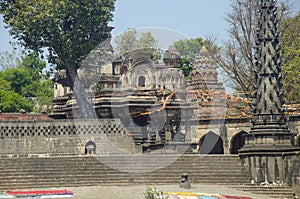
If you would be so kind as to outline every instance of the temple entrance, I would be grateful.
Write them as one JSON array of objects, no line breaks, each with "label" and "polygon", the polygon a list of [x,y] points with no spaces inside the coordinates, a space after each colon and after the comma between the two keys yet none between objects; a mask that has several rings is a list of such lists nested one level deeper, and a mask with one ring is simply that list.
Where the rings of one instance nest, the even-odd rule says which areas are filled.
[{"label": "temple entrance", "polygon": [[199,153],[202,154],[224,154],[223,141],[221,137],[215,133],[210,131],[210,132],[207,133],[200,139],[199,144]]},{"label": "temple entrance", "polygon": [[238,150],[242,148],[245,143],[245,137],[244,137],[247,133],[244,131],[242,131],[238,133],[232,137],[230,145],[231,146],[230,149],[230,154],[238,154]]},{"label": "temple entrance", "polygon": [[96,144],[92,141],[90,141],[86,143],[85,148],[85,154],[96,154]]}]

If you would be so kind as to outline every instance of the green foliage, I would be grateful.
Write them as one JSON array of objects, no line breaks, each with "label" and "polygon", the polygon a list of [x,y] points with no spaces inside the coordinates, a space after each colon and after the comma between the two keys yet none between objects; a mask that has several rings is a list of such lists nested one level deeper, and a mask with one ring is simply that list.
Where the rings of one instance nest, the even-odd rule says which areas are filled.
[{"label": "green foliage", "polygon": [[[58,69],[66,69],[66,86],[68,86],[73,90],[74,84],[77,77],[77,70],[80,66],[82,61],[97,45],[111,37],[111,27],[108,27],[108,22],[112,20],[114,8],[115,0],[66,0],[62,1],[52,0],[20,0],[16,1],[4,0],[0,2],[0,12],[3,16],[4,22],[9,29],[11,35],[26,49],[32,50],[43,55],[43,50],[46,49],[48,54],[48,62]],[[90,109],[90,104],[85,93],[83,86],[79,83],[74,93],[79,106],[79,111],[83,118],[89,118],[94,117],[93,113],[89,111]]]},{"label": "green foliage", "polygon": [[298,15],[292,18],[286,19],[283,25],[283,34],[281,38],[282,46],[282,57],[284,61],[283,63],[284,83],[284,88],[286,91],[288,101],[300,101],[300,12]]},{"label": "green foliage", "polygon": [[24,68],[10,68],[6,70],[5,70],[0,73],[0,78],[10,83],[11,89],[13,91],[18,94],[23,95],[28,98],[29,97],[34,93],[34,90],[32,90],[32,85],[30,84],[32,80],[32,78],[29,70],[28,70]]},{"label": "green foliage", "polygon": [[219,46],[214,45],[213,41],[209,39],[204,40],[201,38],[193,38],[189,39],[186,39],[177,41],[173,43],[174,46],[181,56],[181,59],[178,68],[183,71],[184,75],[187,80],[191,78],[191,74],[194,67],[193,64],[195,62],[195,58],[199,55],[201,49],[204,45],[207,48],[210,55],[214,57],[220,50]]},{"label": "green foliage", "polygon": [[181,58],[179,63],[178,68],[183,71],[183,73],[186,79],[187,80],[191,78],[191,74],[194,67],[192,63],[188,59],[184,58]]},{"label": "green foliage", "polygon": [[160,190],[153,188],[147,187],[145,195],[145,199],[167,199],[168,197],[169,196],[164,196],[163,192]]},{"label": "green foliage", "polygon": [[142,32],[139,39],[137,40],[137,44],[139,48],[143,48],[152,56],[152,60],[157,61],[162,57],[161,54],[161,50],[158,46],[158,41],[152,36],[150,32]]},{"label": "green foliage", "polygon": [[30,54],[22,58],[20,63],[17,67],[11,68],[7,68],[6,70],[0,71],[0,84],[1,82],[0,91],[1,105],[0,105],[2,112],[18,112],[21,108],[29,112],[34,111],[39,112],[44,104],[45,105],[50,106],[52,102],[53,94],[52,82],[48,76],[44,75],[43,71],[46,67],[46,63],[38,58],[38,56],[34,54]]},{"label": "green foliage", "polygon": [[110,29],[107,24],[112,20],[115,0],[66,0],[62,1],[46,0],[41,1],[31,0],[21,0],[15,1],[5,0],[0,2],[0,12],[3,16],[11,35],[20,42],[19,43],[24,47],[41,53],[45,47],[48,51],[49,55],[48,61],[60,68],[67,69],[72,84],[75,79],[77,72],[75,69],[78,69],[82,60],[86,57],[94,47],[110,36]]},{"label": "green foliage", "polygon": [[22,109],[23,109],[29,112],[32,111],[32,103],[28,100],[27,100],[19,94],[11,90],[10,83],[0,78],[0,110],[3,112],[17,112]]},{"label": "green foliage", "polygon": [[36,93],[36,97],[34,99],[34,104],[33,111],[38,113],[42,111],[43,107],[46,106],[48,112],[49,111],[52,105],[53,95],[53,84],[52,80],[48,79],[43,79],[38,86]]},{"label": "green foliage", "polygon": [[157,61],[161,58],[161,50],[158,46],[158,41],[152,36],[150,32],[143,32],[140,34],[134,29],[128,29],[121,34],[117,36],[115,40],[116,46],[115,48],[118,54],[123,55],[124,55],[129,52],[138,49],[144,49],[152,56],[152,60]]},{"label": "green foliage", "polygon": [[129,52],[138,48],[137,40],[138,34],[136,30],[137,29],[128,29],[121,34],[117,36],[115,40],[116,46],[115,48],[118,54],[123,55]]},{"label": "green foliage", "polygon": [[199,55],[200,50],[204,44],[204,42],[202,38],[192,38],[190,39],[186,39],[177,41],[173,43],[173,44],[182,57],[190,61],[190,62],[194,62],[196,56]]}]

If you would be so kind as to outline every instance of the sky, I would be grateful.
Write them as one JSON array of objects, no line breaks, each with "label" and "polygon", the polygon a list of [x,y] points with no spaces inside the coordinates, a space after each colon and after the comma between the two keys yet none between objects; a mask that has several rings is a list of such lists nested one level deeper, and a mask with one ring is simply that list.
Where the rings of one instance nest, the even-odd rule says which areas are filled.
[{"label": "sky", "polygon": [[[116,28],[112,31],[113,39],[117,35],[123,32],[129,28],[134,28],[140,31],[150,31],[159,40],[160,48],[165,49],[175,41],[180,39],[201,37],[204,38],[213,35],[217,37],[219,43],[228,38],[228,32],[227,34],[228,25],[224,19],[226,13],[230,12],[230,0],[149,0],[117,0],[115,5],[114,18],[110,25]],[[11,51],[12,47],[9,43],[12,39],[5,28],[1,17],[0,20],[0,52],[7,51]],[[300,0],[289,0],[295,6],[294,13],[300,10]]]},{"label": "sky", "polygon": [[230,11],[230,5],[229,1],[219,0],[190,0],[186,1],[180,0],[125,0],[117,0],[114,20],[111,24],[116,28],[113,31],[113,35],[118,35],[128,28],[144,29],[152,31],[162,38],[161,41],[158,37],[160,43],[166,40],[180,38],[178,39],[193,37],[200,37],[204,38],[212,34],[217,36],[224,37],[226,33],[225,13]]}]

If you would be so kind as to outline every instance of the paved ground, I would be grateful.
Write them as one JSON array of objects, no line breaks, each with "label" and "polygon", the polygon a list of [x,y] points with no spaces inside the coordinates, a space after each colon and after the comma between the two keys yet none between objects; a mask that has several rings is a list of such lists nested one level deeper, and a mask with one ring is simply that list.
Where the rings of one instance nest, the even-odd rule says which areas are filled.
[{"label": "paved ground", "polygon": [[145,199],[144,194],[147,187],[156,188],[165,191],[165,192],[170,191],[170,192],[175,191],[185,191],[202,193],[225,194],[240,196],[246,196],[251,197],[254,199],[271,199],[268,197],[258,196],[253,194],[241,191],[221,185],[206,185],[199,184],[191,186],[193,187],[189,190],[184,189],[180,189],[178,185],[152,185],[146,186],[148,185],[124,186],[107,186],[85,187],[69,187],[65,189],[74,190],[74,199]]}]

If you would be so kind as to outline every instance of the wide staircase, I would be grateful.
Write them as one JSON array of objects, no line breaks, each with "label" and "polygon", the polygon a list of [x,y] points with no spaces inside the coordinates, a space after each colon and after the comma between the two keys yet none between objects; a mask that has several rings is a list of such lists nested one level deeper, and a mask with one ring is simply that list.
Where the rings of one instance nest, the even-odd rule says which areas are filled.
[{"label": "wide staircase", "polygon": [[[261,193],[255,190],[250,190],[250,178],[249,173],[244,170],[238,156],[219,156],[211,155],[205,156],[184,154],[186,155],[134,155],[112,156],[72,156],[50,157],[18,157],[14,158],[2,157],[0,160],[0,191],[15,189],[36,188],[59,187],[87,186],[108,185],[136,185],[178,184],[181,178],[181,174],[188,173],[191,184],[201,183],[202,184],[217,184],[230,186],[255,193],[262,194],[264,190],[259,189]],[[291,192],[286,192],[285,196],[283,193],[277,198],[291,198]]]}]

